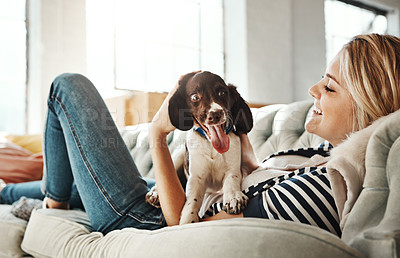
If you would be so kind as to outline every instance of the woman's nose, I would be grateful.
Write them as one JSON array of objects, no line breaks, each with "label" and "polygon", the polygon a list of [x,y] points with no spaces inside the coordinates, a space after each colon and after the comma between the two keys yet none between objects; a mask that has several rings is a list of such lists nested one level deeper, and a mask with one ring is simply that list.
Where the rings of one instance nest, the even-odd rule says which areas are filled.
[{"label": "woman's nose", "polygon": [[308,91],[309,94],[314,98],[318,99],[320,95],[319,91],[318,90],[318,84],[315,84],[315,85],[311,87]]}]

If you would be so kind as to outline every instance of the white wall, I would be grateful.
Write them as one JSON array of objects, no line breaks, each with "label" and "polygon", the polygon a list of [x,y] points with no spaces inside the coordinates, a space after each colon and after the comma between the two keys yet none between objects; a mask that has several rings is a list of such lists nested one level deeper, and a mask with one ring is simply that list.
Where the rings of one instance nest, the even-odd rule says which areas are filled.
[{"label": "white wall", "polygon": [[225,60],[225,78],[234,78],[230,82],[237,86],[241,93],[246,96],[248,95],[247,87],[248,81],[248,73],[247,68],[248,64],[247,51],[247,31],[246,0],[232,0],[224,2],[224,38]]},{"label": "white wall", "polygon": [[[325,69],[324,0],[224,0],[224,7],[226,80],[238,86],[239,90],[248,101],[254,103],[286,103],[310,98],[307,92],[309,87],[319,80]],[[46,107],[46,100],[51,82],[59,73],[68,72],[87,73],[86,64],[86,27],[85,0],[28,0],[29,12],[29,42],[30,50],[29,54],[28,109],[28,133],[40,133],[44,122]],[[394,10],[389,13],[390,24],[389,33],[399,35],[400,22],[399,18],[400,0],[365,0],[366,3],[378,5],[383,8]]]},{"label": "white wall", "polygon": [[[226,80],[234,83],[240,80],[239,90],[248,101],[254,103],[286,103],[307,98],[307,89],[319,79],[325,68],[325,40],[323,0],[282,0],[278,1],[268,0],[225,0],[225,21],[226,35],[234,38],[231,34],[235,33],[236,14],[231,12],[232,6],[238,3],[245,8],[246,15],[244,20],[246,32],[237,33],[237,38],[245,34],[246,44],[238,46],[234,49],[226,48]],[[238,53],[246,52],[246,60],[236,64]],[[247,62],[247,69],[237,69],[236,65],[240,65]],[[231,44],[230,39],[226,38],[226,45]],[[245,47],[244,51],[238,47]],[[236,72],[231,72],[232,68]],[[247,81],[242,80],[247,77]]]},{"label": "white wall", "polygon": [[44,122],[47,103],[46,101],[51,83],[56,76],[65,72],[86,73],[86,31],[85,0],[29,0],[28,5],[29,11],[28,15],[29,19],[29,53],[28,104],[28,133],[40,133]]},{"label": "white wall", "polygon": [[293,49],[292,64],[293,66],[292,81],[293,98],[289,102],[293,101],[309,99],[308,89],[321,79],[321,76],[325,73],[326,59],[325,29],[324,16],[324,0],[293,0],[293,24],[292,31]]},{"label": "white wall", "polygon": [[[247,1],[247,27],[248,78],[248,95],[246,99],[250,102],[260,103],[289,102],[293,97],[292,76],[293,72],[292,65],[293,48],[292,29],[292,5],[291,0],[269,1],[255,0]],[[272,90],[277,88],[280,90]]]},{"label": "white wall", "polygon": [[[238,84],[239,90],[248,101],[254,103],[287,103],[299,100],[309,99],[308,90],[315,83],[319,81],[325,70],[325,33],[324,10],[324,0],[282,0],[278,1],[270,0],[225,0],[225,18],[226,48],[226,81]],[[389,14],[390,25],[389,34],[399,35],[399,18],[400,0],[365,0],[364,2],[392,10]],[[245,44],[237,44],[233,38],[245,37]],[[237,28],[238,20],[246,24],[245,31]],[[246,9],[240,11],[234,9],[239,7]],[[236,16],[242,12],[246,13],[242,16]],[[246,69],[242,69],[243,64],[247,64]]]}]

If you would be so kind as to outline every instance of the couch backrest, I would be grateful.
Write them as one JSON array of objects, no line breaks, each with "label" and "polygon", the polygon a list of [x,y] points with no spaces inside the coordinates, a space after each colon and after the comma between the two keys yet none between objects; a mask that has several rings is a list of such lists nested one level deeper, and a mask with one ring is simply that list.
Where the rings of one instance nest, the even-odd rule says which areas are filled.
[{"label": "couch backrest", "polygon": [[252,130],[249,134],[249,138],[252,144],[257,157],[259,161],[263,160],[266,156],[278,151],[301,147],[311,147],[318,146],[325,140],[320,137],[305,131],[305,123],[310,115],[313,103],[309,101],[302,101],[289,104],[279,104],[267,106],[257,109],[252,110],[254,118],[254,126]]},{"label": "couch backrest", "polygon": [[[280,150],[290,149],[291,148],[317,146],[324,141],[322,138],[311,134],[305,131],[304,126],[313,103],[309,101],[302,101],[289,104],[279,104],[271,105],[256,109],[252,109],[254,120],[254,126],[252,130],[249,134],[249,138],[256,153],[257,158],[260,161],[269,155]],[[152,163],[148,140],[148,123],[135,126],[129,126],[122,129],[121,134],[136,163],[137,166],[142,175],[148,177],[154,177],[154,172],[152,168]],[[183,165],[184,145],[186,132],[176,130],[168,135],[167,140],[174,163],[177,170],[181,170]]]}]

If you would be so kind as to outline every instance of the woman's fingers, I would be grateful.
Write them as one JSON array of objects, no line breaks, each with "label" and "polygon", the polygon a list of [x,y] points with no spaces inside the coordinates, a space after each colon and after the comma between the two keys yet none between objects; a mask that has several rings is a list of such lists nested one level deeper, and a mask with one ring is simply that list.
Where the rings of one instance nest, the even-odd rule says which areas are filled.
[{"label": "woman's fingers", "polygon": [[[162,104],[160,108],[154,117],[151,123],[151,129],[153,133],[162,134],[167,134],[175,129],[176,129],[172,124],[169,117],[168,107],[170,98],[173,96],[179,87],[179,81],[186,75],[182,75],[179,80],[178,82],[174,87],[169,93]],[[192,73],[198,73],[202,71],[200,71],[196,71]]]}]

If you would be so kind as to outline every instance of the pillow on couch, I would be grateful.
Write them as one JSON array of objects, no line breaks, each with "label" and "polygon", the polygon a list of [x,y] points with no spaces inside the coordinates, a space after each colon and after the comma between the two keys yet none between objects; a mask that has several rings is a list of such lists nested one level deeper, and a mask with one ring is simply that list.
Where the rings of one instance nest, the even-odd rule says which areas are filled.
[{"label": "pillow on couch", "polygon": [[42,178],[43,164],[43,157],[41,153],[33,154],[29,151],[25,149],[20,146],[9,141],[2,141],[0,144],[0,178],[4,180],[7,183],[15,183],[39,180]]},{"label": "pillow on couch", "polygon": [[42,151],[42,136],[41,134],[23,135],[14,135],[10,134],[5,136],[6,139],[18,145],[27,150],[33,154],[41,153]]}]

